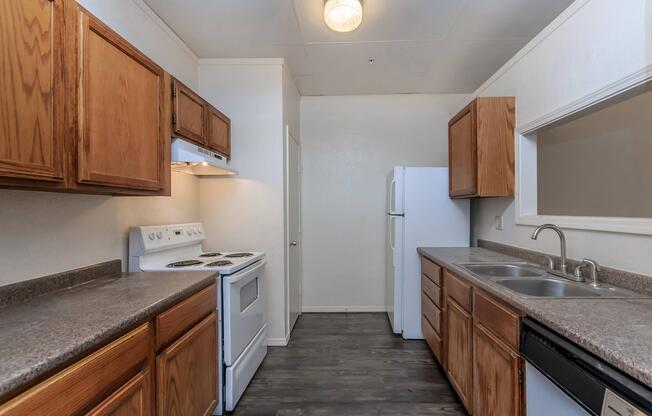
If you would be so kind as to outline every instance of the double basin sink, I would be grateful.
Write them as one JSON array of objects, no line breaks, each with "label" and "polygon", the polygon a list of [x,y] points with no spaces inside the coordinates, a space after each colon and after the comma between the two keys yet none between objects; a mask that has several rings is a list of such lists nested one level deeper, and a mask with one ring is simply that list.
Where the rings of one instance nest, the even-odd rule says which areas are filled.
[{"label": "double basin sink", "polygon": [[555,298],[593,298],[598,297],[621,298],[636,297],[637,295],[629,291],[605,285],[595,288],[586,284],[575,282],[557,277],[540,266],[525,262],[507,262],[503,263],[487,263],[457,264],[474,275],[484,278],[487,278],[506,288],[523,296]]}]

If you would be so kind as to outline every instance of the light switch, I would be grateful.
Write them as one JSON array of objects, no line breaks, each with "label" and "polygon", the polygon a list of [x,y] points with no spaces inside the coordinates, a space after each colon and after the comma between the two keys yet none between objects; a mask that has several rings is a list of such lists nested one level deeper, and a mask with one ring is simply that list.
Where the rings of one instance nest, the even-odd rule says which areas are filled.
[{"label": "light switch", "polygon": [[501,231],[503,230],[503,216],[495,216],[495,229]]}]

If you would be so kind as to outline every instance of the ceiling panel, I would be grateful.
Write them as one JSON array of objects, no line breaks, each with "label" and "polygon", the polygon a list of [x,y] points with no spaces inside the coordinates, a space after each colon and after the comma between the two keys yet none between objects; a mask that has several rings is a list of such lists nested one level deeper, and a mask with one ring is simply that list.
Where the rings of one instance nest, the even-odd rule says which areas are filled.
[{"label": "ceiling panel", "polygon": [[[284,58],[302,95],[417,93],[471,93],[574,0],[363,0],[363,24],[355,31],[347,34],[337,33],[327,28],[323,21],[323,0],[144,0],[188,45],[201,58]],[[368,64],[368,59],[374,59],[374,65]]]},{"label": "ceiling panel", "polygon": [[200,57],[211,57],[211,44],[215,42],[237,46],[243,44],[259,45],[264,44],[303,44],[303,40],[295,14],[293,0],[144,0],[190,47]]},{"label": "ceiling panel", "polygon": [[450,35],[450,39],[473,39],[478,40],[497,39],[532,38],[565,9],[569,4],[569,0],[546,0],[542,1],[522,0],[473,0],[472,6],[466,8],[463,17],[454,25]]},{"label": "ceiling panel", "polygon": [[462,10],[468,0],[363,0],[363,20],[361,25],[356,31],[349,33],[340,33],[330,30],[323,21],[323,1],[317,0],[295,0],[296,9],[304,39],[306,43],[322,42],[394,41],[399,40],[420,40],[439,39],[445,37]]}]

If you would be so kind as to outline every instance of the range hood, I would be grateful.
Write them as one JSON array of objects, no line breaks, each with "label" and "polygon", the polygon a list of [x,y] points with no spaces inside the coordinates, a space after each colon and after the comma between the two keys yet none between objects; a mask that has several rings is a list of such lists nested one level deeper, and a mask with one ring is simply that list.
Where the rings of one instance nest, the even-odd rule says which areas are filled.
[{"label": "range hood", "polygon": [[203,148],[185,140],[178,138],[173,138],[171,146],[171,162],[173,170],[199,176],[233,176],[238,172],[228,167],[227,157]]}]

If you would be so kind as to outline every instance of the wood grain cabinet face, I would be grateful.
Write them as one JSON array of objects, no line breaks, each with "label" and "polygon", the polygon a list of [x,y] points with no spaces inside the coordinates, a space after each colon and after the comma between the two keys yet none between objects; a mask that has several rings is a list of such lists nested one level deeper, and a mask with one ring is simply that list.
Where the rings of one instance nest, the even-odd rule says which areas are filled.
[{"label": "wood grain cabinet face", "polygon": [[175,136],[179,136],[194,142],[199,145],[206,145],[206,124],[208,107],[205,101],[182,83],[174,79],[172,89],[174,114],[173,119],[174,130]]},{"label": "wood grain cabinet face", "polygon": [[0,77],[0,177],[44,181],[43,186],[60,186],[64,175],[64,146],[63,79],[61,70],[63,55],[63,0],[1,0],[0,5],[0,54],[2,58]]},{"label": "wood grain cabinet face", "polygon": [[449,196],[459,198],[512,196],[514,192],[514,147],[515,101],[513,97],[481,97],[476,99],[449,121]]},{"label": "wood grain cabinet face", "polygon": [[474,323],[474,355],[473,359],[474,365],[474,382],[473,415],[478,416],[518,416],[521,410],[519,373],[521,362],[518,353],[512,350],[489,331],[479,324]]},{"label": "wood grain cabinet face", "polygon": [[151,369],[148,367],[126,383],[100,404],[85,415],[88,416],[148,416],[153,415],[152,410],[152,397],[151,393],[152,387],[152,380]]},{"label": "wood grain cabinet face", "polygon": [[231,147],[231,123],[229,118],[213,107],[209,107],[208,111],[207,128],[207,138],[206,145],[211,149],[225,156],[230,159]]},{"label": "wood grain cabinet face", "polygon": [[477,169],[476,156],[476,142],[474,125],[475,111],[473,105],[455,122],[449,126],[449,143],[450,161],[449,168],[450,196],[455,196],[472,195],[476,194]]},{"label": "wood grain cabinet face", "polygon": [[157,416],[209,415],[215,407],[217,398],[217,343],[217,327],[216,314],[212,313],[161,353],[156,359],[157,373],[156,387],[157,393]]},{"label": "wood grain cabinet face", "polygon": [[473,340],[472,327],[473,329],[472,316],[467,312],[452,299],[447,297],[446,302],[446,329],[447,375],[465,407],[470,413],[472,410],[473,388],[473,351],[472,344]]},{"label": "wood grain cabinet face", "polygon": [[165,180],[165,161],[166,129],[162,118],[165,112],[165,74],[161,68],[94,17],[80,10],[78,45],[81,52],[80,65],[78,116],[78,153],[77,158],[78,182],[113,187],[146,190],[158,190],[163,188]]},{"label": "wood grain cabinet face", "polygon": [[[151,362],[152,328],[148,322],[85,358],[0,406],[0,416],[48,416],[52,415],[71,416],[80,414],[84,410],[108,397],[112,397],[122,384],[136,373],[151,366]],[[152,396],[145,390],[142,396],[151,402]]]}]

